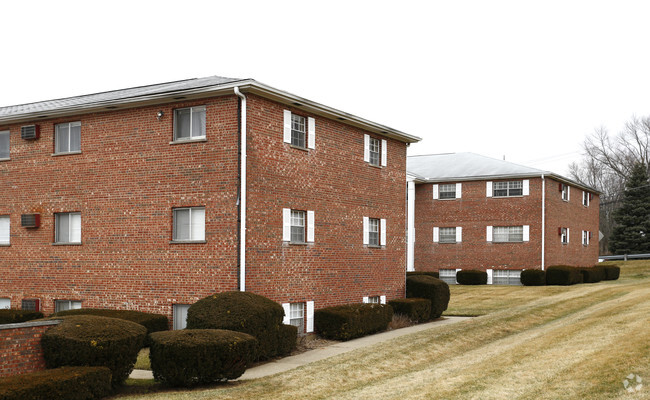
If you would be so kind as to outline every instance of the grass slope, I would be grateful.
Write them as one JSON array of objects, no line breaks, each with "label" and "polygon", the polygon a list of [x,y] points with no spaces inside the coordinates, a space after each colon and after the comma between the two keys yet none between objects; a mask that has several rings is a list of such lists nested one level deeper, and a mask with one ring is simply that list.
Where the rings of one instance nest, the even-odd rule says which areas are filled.
[{"label": "grass slope", "polygon": [[[455,315],[482,315],[469,321],[421,332],[311,364],[285,373],[253,381],[229,383],[215,388],[127,397],[132,399],[425,399],[581,399],[650,398],[650,261],[633,261],[622,264],[621,280],[564,287],[453,286],[449,313]],[[629,373],[637,374],[644,379],[644,389],[634,394],[625,393],[622,382]]]}]

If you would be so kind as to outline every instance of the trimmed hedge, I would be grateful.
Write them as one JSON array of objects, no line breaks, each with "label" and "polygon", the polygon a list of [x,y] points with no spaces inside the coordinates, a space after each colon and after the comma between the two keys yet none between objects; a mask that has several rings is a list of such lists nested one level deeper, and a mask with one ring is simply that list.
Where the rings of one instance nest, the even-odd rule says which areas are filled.
[{"label": "trimmed hedge", "polygon": [[431,300],[431,319],[439,318],[446,309],[447,309],[450,298],[450,292],[448,284],[442,280],[425,275],[408,276],[406,282],[406,298],[423,298]]},{"label": "trimmed hedge", "polygon": [[0,378],[0,400],[88,400],[105,398],[111,394],[111,370],[105,367],[63,367],[59,368]]},{"label": "trimmed hedge", "polygon": [[583,282],[583,277],[579,269],[574,267],[558,265],[559,266],[551,266],[547,268],[546,273],[546,281],[547,285],[571,285],[581,283]]},{"label": "trimmed hedge", "polygon": [[458,284],[465,285],[486,285],[487,283],[488,276],[486,271],[472,270],[461,270],[456,272],[456,279]]},{"label": "trimmed hedge", "polygon": [[297,337],[298,329],[296,326],[290,325],[281,324],[279,327],[279,333],[278,354],[283,355],[289,354],[296,349],[297,343]]},{"label": "trimmed hedge", "polygon": [[80,315],[57,318],[63,321],[59,324],[45,331],[41,339],[44,356],[47,368],[54,368],[62,366],[106,366],[112,371],[112,382],[114,386],[127,379],[132,370],[146,334],[146,328],[133,322],[112,318],[88,315]]},{"label": "trimmed hedge", "polygon": [[439,279],[439,272],[433,271],[409,271],[411,272],[407,272],[407,276],[426,275],[431,276],[437,279]]},{"label": "trimmed hedge", "polygon": [[539,269],[526,269],[521,272],[520,281],[525,286],[542,286],[546,285],[546,271]]},{"label": "trimmed hedge", "polygon": [[0,324],[9,324],[16,323],[25,322],[41,318],[43,318],[43,314],[41,312],[12,309],[0,309]]},{"label": "trimmed hedge", "polygon": [[418,322],[429,321],[431,314],[431,299],[415,298],[405,298],[403,299],[397,299],[389,301],[388,304],[392,307],[395,314],[399,314],[406,315],[411,321]]},{"label": "trimmed hedge", "polygon": [[583,277],[583,283],[596,283],[601,281],[605,279],[605,269],[601,266],[594,266],[590,268],[581,268],[580,271]]},{"label": "trimmed hedge", "polygon": [[[147,334],[159,331],[164,331],[168,330],[169,326],[168,318],[164,315],[131,310],[98,309],[86,308],[61,311],[52,315],[55,317],[59,316],[78,315],[91,315],[107,317],[121,319],[137,323],[143,326],[147,329]],[[148,348],[149,344],[148,334],[145,338],[144,346]]]},{"label": "trimmed hedge", "polygon": [[620,267],[616,265],[606,265],[604,266],[603,266],[605,274],[605,276],[604,280],[618,280],[620,275]]},{"label": "trimmed hedge", "polygon": [[258,341],[258,359],[265,359],[280,355],[280,327],[284,315],[284,311],[281,305],[265,297],[248,292],[233,291],[215,294],[200,300],[190,306],[187,315],[187,329],[223,329],[247,333],[255,337]]},{"label": "trimmed hedge", "polygon": [[199,329],[189,330],[183,330],[156,332],[151,335],[150,359],[154,378],[169,385],[187,387],[202,384],[221,382],[240,377],[255,358],[257,345],[257,340],[252,336],[244,333],[226,330],[208,329]]},{"label": "trimmed hedge", "polygon": [[393,317],[393,310],[391,306],[378,304],[348,304],[350,305],[335,306],[316,310],[314,314],[314,320],[316,331],[322,336],[328,339],[339,340],[344,341],[368,335],[374,333],[386,330]]}]

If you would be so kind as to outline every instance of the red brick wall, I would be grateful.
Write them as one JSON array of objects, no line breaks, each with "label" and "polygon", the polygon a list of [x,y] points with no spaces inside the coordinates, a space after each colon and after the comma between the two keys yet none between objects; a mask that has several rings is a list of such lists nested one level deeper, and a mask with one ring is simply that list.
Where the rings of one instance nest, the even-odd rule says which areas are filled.
[{"label": "red brick wall", "polygon": [[37,371],[45,369],[45,362],[41,345],[41,335],[53,325],[59,323],[59,321],[48,321],[46,322],[33,322],[5,325],[0,325],[0,364],[0,377],[4,376],[15,375]]},{"label": "red brick wall", "polygon": [[[486,181],[462,182],[462,198],[449,200],[433,200],[433,184],[416,184],[415,217],[416,236],[415,249],[415,270],[462,269],[510,269],[541,268],[542,262],[541,250],[542,242],[542,178],[529,178],[529,196],[498,198],[486,196]],[[598,200],[596,195],[588,208],[581,205],[581,191],[573,186],[572,191],[575,195],[569,203],[556,199],[558,181],[546,178],[546,266],[560,263],[570,265],[592,265],[597,262],[598,210]],[[516,226],[529,225],[530,233],[529,241],[521,243],[502,243],[486,242],[486,226]],[[454,244],[433,243],[433,226],[442,227],[462,227],[462,242]],[[559,220],[570,227],[572,237],[570,245],[557,245],[557,226]],[[593,244],[587,247],[580,245],[580,230],[593,230]]]}]

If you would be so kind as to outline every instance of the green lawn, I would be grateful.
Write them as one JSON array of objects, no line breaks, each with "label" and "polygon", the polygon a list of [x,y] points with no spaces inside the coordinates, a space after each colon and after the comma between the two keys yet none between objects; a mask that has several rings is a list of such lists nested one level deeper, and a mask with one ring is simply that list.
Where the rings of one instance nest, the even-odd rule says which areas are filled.
[{"label": "green lawn", "polygon": [[[650,398],[650,261],[632,261],[622,264],[622,277],[617,281],[561,287],[453,286],[448,315],[481,315],[474,319],[413,334],[314,363],[277,375],[252,381],[232,382],[216,387],[120,397],[126,399],[446,399],[629,399]],[[645,385],[640,392],[629,394],[624,391],[623,382],[629,374],[640,375]]]}]

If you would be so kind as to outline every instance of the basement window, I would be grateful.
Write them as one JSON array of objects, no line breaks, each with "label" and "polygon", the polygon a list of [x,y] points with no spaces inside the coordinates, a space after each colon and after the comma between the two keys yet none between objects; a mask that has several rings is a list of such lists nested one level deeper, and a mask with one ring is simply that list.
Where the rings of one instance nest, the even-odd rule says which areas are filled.
[{"label": "basement window", "polygon": [[448,284],[453,285],[457,284],[456,277],[456,269],[440,269],[439,272],[439,277],[440,279]]},{"label": "basement window", "polygon": [[298,333],[305,333],[304,320],[304,313],[305,303],[290,303],[290,310],[289,321],[290,325],[296,326],[298,329]]},{"label": "basement window", "polygon": [[80,301],[66,300],[55,300],[55,312],[70,310],[77,309],[81,309],[82,307],[82,302]]},{"label": "basement window", "polygon": [[521,274],[521,270],[493,270],[492,284],[497,285],[521,285],[521,279],[520,281]]},{"label": "basement window", "polygon": [[187,325],[187,313],[190,305],[186,304],[173,304],[173,329],[178,330],[185,329]]}]

